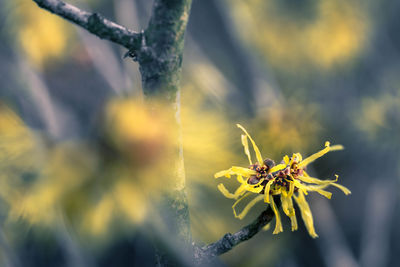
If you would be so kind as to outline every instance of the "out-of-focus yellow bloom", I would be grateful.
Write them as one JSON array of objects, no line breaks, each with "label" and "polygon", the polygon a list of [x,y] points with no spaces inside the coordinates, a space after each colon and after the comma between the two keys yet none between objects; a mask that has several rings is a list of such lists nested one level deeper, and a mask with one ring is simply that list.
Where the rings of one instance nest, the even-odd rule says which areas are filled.
[{"label": "out-of-focus yellow bloom", "polygon": [[346,1],[342,0],[320,1],[311,1],[297,5],[289,1],[271,0],[233,0],[231,4],[237,28],[247,42],[258,50],[261,55],[269,62],[279,67],[285,68],[292,67],[296,70],[304,69],[307,64],[328,69],[338,64],[347,62],[362,51],[363,45],[368,36],[369,29],[368,24],[368,15],[362,1]]},{"label": "out-of-focus yellow bloom", "polygon": [[[303,151],[308,148],[316,145],[316,137],[320,132],[322,128],[319,122],[319,105],[308,103],[304,104],[295,99],[287,99],[283,101],[276,99],[271,105],[267,106],[259,111],[259,115],[254,118],[251,122],[251,126],[255,129],[256,134],[252,135],[259,140],[258,144],[263,147],[267,147],[271,158],[281,157],[281,151]],[[291,124],[291,128],[286,126]]]},{"label": "out-of-focus yellow bloom", "polygon": [[[159,193],[169,183],[170,154],[177,148],[176,143],[172,142],[170,121],[175,117],[168,112],[172,109],[164,109],[162,103],[145,103],[135,100],[118,98],[110,101],[105,108],[103,120],[106,137],[101,142],[82,140],[71,140],[60,142],[45,141],[45,137],[35,133],[10,109],[0,104],[0,199],[6,203],[0,212],[8,213],[9,224],[21,219],[32,225],[56,226],[60,215],[64,215],[72,225],[76,226],[80,236],[103,239],[116,231],[134,228],[145,220],[151,205],[157,200]],[[110,227],[116,225],[124,227]]]},{"label": "out-of-focus yellow bloom", "polygon": [[[314,191],[330,199],[332,194],[324,189],[331,185],[341,189],[346,195],[352,193],[347,188],[336,183],[338,176],[333,180],[321,180],[309,176],[305,170],[308,165],[318,158],[331,151],[342,150],[343,146],[339,145],[331,146],[329,142],[325,142],[325,148],[314,154],[304,159],[300,153],[295,153],[290,157],[286,155],[280,164],[275,165],[274,161],[267,159],[264,160],[259,149],[244,127],[237,125],[244,133],[241,138],[245,153],[248,158],[250,166],[249,168],[234,166],[229,169],[215,173],[215,178],[224,177],[229,178],[235,174],[240,185],[234,193],[230,193],[221,182],[217,187],[226,198],[237,199],[233,206],[233,211],[236,218],[242,219],[256,203],[263,200],[271,205],[276,217],[276,225],[273,233],[277,234],[283,231],[280,215],[278,211],[278,207],[272,196],[280,195],[283,211],[291,219],[292,231],[297,230],[297,221],[293,204],[293,197],[300,209],[303,220],[309,233],[313,238],[317,237],[314,227],[312,214],[308,204],[305,198],[309,191]],[[256,193],[256,197],[252,199],[238,215],[235,208],[240,201]],[[252,161],[248,140],[252,143],[256,158],[256,161]]]},{"label": "out-of-focus yellow bloom", "polygon": [[32,1],[16,0],[18,1],[13,1],[13,7],[15,4],[15,13],[17,21],[17,33],[19,44],[26,55],[27,59],[37,67],[41,68],[46,64],[48,60],[56,59],[64,56],[72,31],[71,25],[62,19],[48,12],[37,7],[37,5]]},{"label": "out-of-focus yellow bloom", "polygon": [[166,103],[158,102],[151,103],[129,98],[117,98],[112,100],[106,105],[104,123],[105,121],[105,129],[108,139],[114,147],[135,165],[155,167],[154,164],[162,164],[170,150],[176,148],[172,135],[174,130],[171,120],[174,120],[174,115],[168,114],[170,112]]},{"label": "out-of-focus yellow bloom", "polygon": [[400,108],[400,89],[396,92],[392,93],[387,93],[374,97],[363,98],[362,100],[360,109],[353,113],[353,118],[357,127],[362,131],[363,135],[371,141],[381,140],[378,142],[380,147],[392,147],[398,144],[398,139],[392,137],[398,135],[399,131],[400,120],[398,115]]}]

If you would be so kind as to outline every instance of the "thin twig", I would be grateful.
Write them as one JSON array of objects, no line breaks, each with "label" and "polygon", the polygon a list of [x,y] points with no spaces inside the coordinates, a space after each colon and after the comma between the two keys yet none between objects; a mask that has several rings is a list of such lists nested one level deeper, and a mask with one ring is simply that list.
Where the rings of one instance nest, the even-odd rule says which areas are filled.
[{"label": "thin twig", "polygon": [[64,18],[80,26],[102,39],[106,39],[130,49],[131,51],[140,49],[142,34],[135,32],[105,18],[101,15],[97,13],[91,13],[80,9],[72,5],[59,0],[33,0],[38,6]]},{"label": "thin twig", "polygon": [[[253,222],[233,234],[229,233],[225,234],[221,239],[213,243],[197,249],[195,257],[198,262],[202,262],[211,260],[215,257],[225,253],[229,251],[233,248],[241,243],[250,239],[255,235],[266,225],[271,222],[274,217],[274,213],[270,205],[266,210],[261,213]],[[279,208],[281,204],[280,199],[274,195],[274,200],[278,207]]]}]

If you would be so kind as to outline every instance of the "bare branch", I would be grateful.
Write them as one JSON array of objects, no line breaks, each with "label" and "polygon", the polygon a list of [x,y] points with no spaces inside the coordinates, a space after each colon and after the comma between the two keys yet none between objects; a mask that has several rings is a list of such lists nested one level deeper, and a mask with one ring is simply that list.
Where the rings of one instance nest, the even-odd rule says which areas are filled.
[{"label": "bare branch", "polygon": [[101,15],[97,13],[91,13],[83,10],[59,0],[33,0],[38,6],[51,12],[82,27],[102,39],[106,39],[123,46],[132,51],[140,49],[142,34],[133,31],[111,21],[106,19]]},{"label": "bare branch", "polygon": [[[229,233],[225,234],[221,239],[213,243],[197,249],[195,252],[195,257],[198,262],[202,262],[211,260],[215,257],[225,253],[229,251],[233,248],[241,243],[250,239],[255,235],[266,225],[274,218],[274,213],[270,205],[266,210],[261,213],[253,222],[233,234]],[[274,200],[278,207],[279,208],[281,204],[280,199],[274,196]]]}]

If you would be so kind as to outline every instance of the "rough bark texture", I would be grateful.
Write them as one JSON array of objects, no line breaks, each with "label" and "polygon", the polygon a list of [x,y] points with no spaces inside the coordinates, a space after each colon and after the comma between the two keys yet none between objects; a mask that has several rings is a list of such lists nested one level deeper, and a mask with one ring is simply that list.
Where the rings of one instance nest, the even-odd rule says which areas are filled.
[{"label": "rough bark texture", "polygon": [[142,47],[137,57],[140,67],[144,92],[148,96],[161,93],[166,94],[167,98],[174,101],[179,87],[184,41],[184,35],[190,12],[191,0],[154,0],[153,12],[148,27],[144,33]]}]

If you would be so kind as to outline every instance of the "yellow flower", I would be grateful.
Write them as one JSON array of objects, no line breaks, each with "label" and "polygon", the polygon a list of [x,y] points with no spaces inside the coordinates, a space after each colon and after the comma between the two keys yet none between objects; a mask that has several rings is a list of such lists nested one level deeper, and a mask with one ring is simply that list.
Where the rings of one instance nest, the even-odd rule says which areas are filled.
[{"label": "yellow flower", "polygon": [[[221,182],[217,187],[225,197],[237,200],[232,207],[236,218],[242,219],[255,204],[263,199],[265,203],[269,203],[275,214],[276,220],[275,230],[272,234],[277,234],[283,231],[280,215],[278,211],[278,207],[274,200],[274,196],[280,195],[280,199],[283,212],[290,218],[292,231],[297,230],[298,227],[293,204],[293,197],[300,209],[302,218],[309,233],[313,238],[318,237],[314,229],[312,213],[308,204],[305,198],[309,191],[314,191],[330,199],[333,193],[323,190],[329,186],[334,186],[340,189],[347,195],[351,193],[349,189],[336,183],[338,176],[333,180],[321,180],[309,176],[306,171],[306,166],[318,158],[331,151],[342,150],[344,146],[340,145],[330,146],[329,142],[325,142],[325,148],[314,154],[304,159],[300,153],[295,153],[290,157],[286,155],[280,164],[276,165],[273,160],[269,159],[263,160],[259,149],[251,137],[242,125],[236,124],[244,133],[241,137],[242,143],[250,164],[249,168],[234,166],[229,169],[215,173],[215,178],[224,177],[229,178],[235,174],[240,185],[234,193],[230,193]],[[257,196],[246,205],[242,212],[237,214],[235,206],[245,198],[254,194]],[[257,160],[253,163],[249,149],[248,138],[252,144]]]}]

